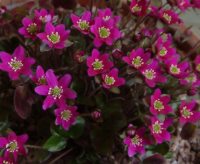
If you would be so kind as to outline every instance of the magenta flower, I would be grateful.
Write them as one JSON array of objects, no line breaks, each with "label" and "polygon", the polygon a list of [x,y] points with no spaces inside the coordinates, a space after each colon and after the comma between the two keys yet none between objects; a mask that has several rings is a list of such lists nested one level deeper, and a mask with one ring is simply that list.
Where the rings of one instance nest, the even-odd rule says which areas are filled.
[{"label": "magenta flower", "polygon": [[166,77],[162,75],[160,68],[158,64],[158,61],[154,59],[153,59],[150,64],[147,64],[140,70],[144,77],[145,77],[145,81],[149,87],[155,87],[156,83],[165,83],[167,79],[166,78]]},{"label": "magenta flower", "polygon": [[196,8],[200,8],[200,1],[198,0],[191,0],[192,6]]},{"label": "magenta flower", "polygon": [[169,42],[161,44],[160,44],[158,41],[156,45],[157,51],[157,58],[161,60],[165,60],[164,61],[172,57],[172,56],[176,54],[176,49],[171,47],[171,42],[169,45]]},{"label": "magenta flower", "polygon": [[146,64],[149,59],[151,54],[149,53],[145,53],[143,49],[141,48],[137,48],[139,49],[133,50],[131,51],[130,55],[122,58],[123,62],[124,61],[131,66],[132,66],[136,69],[140,69]]},{"label": "magenta flower", "polygon": [[53,24],[51,23],[47,23],[45,26],[45,31],[42,33],[37,34],[38,37],[46,44],[51,48],[60,49],[64,49],[62,48],[66,47],[66,42],[69,36],[70,31],[69,30],[65,30],[65,26],[62,24],[56,25],[58,26],[53,26]]},{"label": "magenta flower", "polygon": [[189,73],[186,78],[180,80],[180,84],[192,87],[192,88],[199,87],[200,83],[200,80],[196,73]]},{"label": "magenta flower", "polygon": [[200,118],[200,113],[198,110],[197,112],[196,104],[195,100],[193,100],[189,102],[183,101],[182,101],[179,107],[180,116],[179,120],[181,121],[179,122],[183,124],[187,122],[193,123],[199,120]]},{"label": "magenta flower", "polygon": [[176,0],[177,5],[180,10],[183,11],[184,11],[190,7],[191,7],[191,5],[190,0]]},{"label": "magenta flower", "polygon": [[136,153],[143,154],[144,154],[145,150],[145,147],[146,143],[144,137],[145,132],[145,128],[141,128],[135,131],[135,135],[133,137],[127,136],[124,140],[124,145],[125,143],[128,147],[128,156],[131,157],[135,155]]},{"label": "magenta flower", "polygon": [[14,80],[18,79],[20,75],[27,75],[27,76],[31,75],[31,68],[30,68],[35,62],[35,60],[34,59],[29,57],[25,57],[25,51],[23,47],[22,46],[18,46],[14,51],[12,55],[9,54],[5,52],[0,52],[0,58],[2,62],[1,64],[0,62],[0,70],[2,70],[8,72],[9,76],[12,80]]},{"label": "magenta flower", "polygon": [[50,13],[45,9],[41,9],[39,10],[34,10],[35,19],[43,23],[52,22],[54,15],[51,11]]},{"label": "magenta flower", "polygon": [[118,39],[121,37],[121,33],[117,27],[117,25],[115,24],[119,23],[115,21],[117,21],[117,18],[112,18],[109,16],[105,16],[103,17],[96,17],[94,21],[94,23],[91,27],[91,31],[95,36],[94,41],[94,45],[97,47],[99,47],[104,43],[110,46]]},{"label": "magenta flower", "polygon": [[9,133],[7,138],[5,137],[0,137],[0,148],[3,148],[4,150],[4,155],[5,159],[10,159],[12,156],[16,162],[18,155],[26,155],[26,151],[24,147],[24,145],[27,141],[28,140],[28,136],[29,135],[25,134],[18,136],[13,132],[11,132]]},{"label": "magenta flower", "polygon": [[175,56],[166,61],[165,64],[167,65],[169,74],[173,75],[175,77],[180,78],[184,78],[188,75],[187,70],[189,66],[189,63],[186,61],[180,62],[179,64],[179,56],[177,56],[179,55]]},{"label": "magenta flower", "polygon": [[65,105],[63,106],[62,106],[56,109],[54,112],[56,116],[56,120],[55,123],[56,125],[60,125],[66,130],[68,130],[70,126],[74,124],[77,116],[79,114],[76,112],[77,108],[76,106],[71,106]]},{"label": "magenta flower", "polygon": [[113,16],[113,14],[110,8],[108,8],[104,9],[98,10],[98,14],[97,17],[99,17],[99,18],[104,20],[102,21],[108,22],[106,21],[113,20],[115,25],[120,21],[120,17],[118,16]]},{"label": "magenta flower", "polygon": [[165,141],[170,141],[171,137],[170,133],[167,130],[167,129],[172,123],[172,119],[170,118],[166,119],[162,122],[156,118],[155,117],[151,117],[151,126],[149,127],[151,131],[151,132],[155,139],[158,144],[159,144]]},{"label": "magenta flower", "polygon": [[38,85],[45,85],[46,83],[46,77],[44,69],[39,65],[38,67],[37,65],[36,73],[32,78],[33,81]]},{"label": "magenta flower", "polygon": [[[165,31],[160,31],[162,32],[158,32],[158,38],[156,42],[156,47],[158,48],[164,46],[162,45],[167,45],[168,46],[172,45],[172,41],[173,42],[171,34],[163,33]],[[162,33],[164,34],[161,34]]]},{"label": "magenta flower", "polygon": [[107,54],[100,55],[100,53],[97,49],[93,49],[92,54],[93,55],[87,58],[88,74],[90,76],[95,76],[99,74],[104,73],[110,70],[111,67],[113,67],[113,63],[110,61],[109,60],[109,55]]},{"label": "magenta flower", "polygon": [[168,95],[162,95],[161,91],[160,89],[156,89],[154,93],[151,97],[151,103],[150,110],[153,115],[163,114],[165,115],[171,112],[172,112],[172,108],[167,104],[170,102],[170,96]]},{"label": "magenta flower", "polygon": [[117,68],[113,68],[110,72],[107,73],[102,75],[103,82],[103,86],[108,89],[112,88],[113,87],[118,87],[125,84],[125,79],[123,78],[119,78],[118,76],[118,72],[119,72]]},{"label": "magenta flower", "polygon": [[37,34],[39,33],[37,32],[41,32],[40,31],[41,26],[39,22],[35,20],[33,20],[27,17],[24,17],[22,21],[23,27],[22,27],[17,31],[26,38],[35,39]]},{"label": "magenta flower", "polygon": [[49,108],[55,104],[59,105],[57,106],[63,106],[61,105],[65,104],[66,99],[75,99],[76,97],[76,92],[69,88],[68,87],[71,81],[71,75],[67,74],[62,77],[58,80],[53,71],[54,70],[48,70],[46,73],[46,78],[47,84],[38,86],[35,88],[35,92],[40,95],[47,96],[44,101],[43,104],[43,108],[45,111],[48,107]]},{"label": "magenta flower", "polygon": [[88,34],[90,32],[91,16],[91,12],[89,11],[85,11],[80,18],[79,16],[78,16],[74,14],[71,14],[71,19],[73,23],[73,27],[74,27],[84,34]]},{"label": "magenta flower", "polygon": [[200,73],[200,55],[197,55],[194,61],[195,65],[195,70]]},{"label": "magenta flower", "polygon": [[180,20],[179,15],[172,10],[160,10],[160,18],[166,23],[170,25],[173,24],[180,23],[181,22],[181,18]]},{"label": "magenta flower", "polygon": [[130,5],[130,9],[133,14],[140,16],[144,16],[146,14],[148,6],[149,0],[139,0],[141,1],[136,0],[132,0]]}]

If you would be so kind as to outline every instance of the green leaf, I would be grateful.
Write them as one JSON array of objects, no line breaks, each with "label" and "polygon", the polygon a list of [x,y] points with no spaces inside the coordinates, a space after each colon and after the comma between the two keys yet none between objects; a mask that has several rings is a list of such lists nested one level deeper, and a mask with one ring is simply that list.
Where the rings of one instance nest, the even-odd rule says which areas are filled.
[{"label": "green leaf", "polygon": [[71,138],[77,138],[81,136],[84,130],[85,122],[85,120],[81,117],[77,117],[77,119],[74,125],[72,125],[68,131],[66,131],[62,128],[60,127],[56,127],[53,129],[54,133],[56,133],[60,135],[61,136]]},{"label": "green leaf", "polygon": [[67,142],[66,142],[65,138],[62,137],[58,135],[52,135],[45,143],[43,146],[43,148],[51,152],[55,152],[63,150],[66,146]]}]

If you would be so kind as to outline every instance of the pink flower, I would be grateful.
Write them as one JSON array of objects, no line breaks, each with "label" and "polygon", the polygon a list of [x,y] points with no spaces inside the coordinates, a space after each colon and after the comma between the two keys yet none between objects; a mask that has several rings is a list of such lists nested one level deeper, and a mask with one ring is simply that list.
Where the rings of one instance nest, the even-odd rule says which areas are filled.
[{"label": "pink flower", "polygon": [[27,141],[28,140],[28,136],[29,135],[25,134],[18,136],[13,132],[10,132],[8,135],[8,137],[0,137],[0,148],[3,148],[4,150],[4,156],[6,159],[10,159],[12,156],[16,162],[18,155],[26,155],[26,151],[24,147],[24,145]]},{"label": "pink flower", "polygon": [[196,73],[192,73],[192,72],[188,74],[186,78],[185,76],[185,78],[180,80],[180,84],[192,87],[194,90],[195,87],[199,87],[200,83],[200,80]]},{"label": "pink flower", "polygon": [[178,6],[178,8],[182,11],[184,11],[190,7],[191,7],[191,5],[190,0],[176,0],[176,2]]},{"label": "pink flower", "polygon": [[90,32],[91,16],[91,12],[89,11],[85,11],[80,18],[79,16],[78,16],[74,14],[71,14],[71,19],[73,23],[73,27],[74,27],[84,34],[88,34]]},{"label": "pink flower", "polygon": [[170,141],[171,137],[170,133],[167,130],[167,129],[172,123],[172,119],[170,118],[166,119],[162,122],[156,118],[155,117],[151,117],[151,124],[150,128],[151,132],[155,139],[158,144],[162,143],[164,141]]},{"label": "pink flower", "polygon": [[173,24],[180,23],[181,22],[181,18],[180,20],[179,15],[172,10],[160,10],[160,18],[166,23],[170,25]]},{"label": "pink flower", "polygon": [[41,32],[40,31],[41,26],[39,22],[35,20],[33,20],[27,17],[24,17],[22,21],[23,27],[22,27],[17,31],[26,38],[35,39],[37,34],[39,33],[37,32]]},{"label": "pink flower", "polygon": [[98,18],[102,19],[104,19],[102,20],[106,22],[110,20],[114,21],[115,26],[120,20],[120,17],[118,16],[113,16],[113,14],[110,8],[107,8],[105,9],[98,10],[98,14],[97,17],[100,17]]},{"label": "pink flower", "polygon": [[145,64],[146,66],[146,64],[149,59],[151,54],[149,53],[145,53],[143,49],[141,48],[137,48],[139,49],[133,50],[131,51],[130,55],[122,58],[123,62],[124,61],[131,66],[132,66],[136,69],[141,69]]},{"label": "pink flower", "polygon": [[175,77],[180,78],[184,78],[188,75],[187,70],[189,66],[189,63],[186,61],[180,62],[179,64],[179,56],[177,55],[173,57],[166,61],[166,63],[168,70],[169,74],[173,75]]},{"label": "pink flower", "polygon": [[187,122],[193,123],[199,120],[200,118],[200,112],[198,111],[197,110],[196,106],[196,102],[193,100],[189,102],[183,101],[182,101],[179,107],[180,116],[179,120],[181,121],[179,122],[183,124]]},{"label": "pink flower", "polygon": [[197,55],[194,61],[195,66],[195,70],[200,73],[200,55]]},{"label": "pink flower", "polygon": [[156,83],[165,83],[167,79],[166,78],[166,77],[162,75],[161,71],[158,64],[158,61],[154,59],[153,58],[150,64],[147,64],[140,70],[144,77],[145,77],[145,81],[149,87],[155,87]]},{"label": "pink flower", "polygon": [[38,67],[37,65],[36,73],[32,78],[33,81],[38,85],[45,85],[46,83],[46,78],[44,69],[39,65]]},{"label": "pink flower", "polygon": [[51,11],[50,13],[45,9],[41,9],[39,10],[34,10],[35,19],[43,23],[52,22],[54,15]]},{"label": "pink flower", "polygon": [[48,107],[49,108],[55,104],[59,105],[57,106],[63,106],[61,105],[65,104],[66,99],[75,99],[76,97],[76,92],[69,88],[68,87],[71,81],[71,75],[67,74],[62,77],[58,80],[53,71],[54,70],[48,70],[46,73],[46,78],[47,84],[38,86],[35,88],[35,92],[40,95],[47,96],[44,101],[43,104],[43,108],[45,111]]},{"label": "pink flower", "polygon": [[151,104],[150,109],[151,113],[155,115],[162,114],[166,115],[167,114],[173,111],[172,110],[172,109],[168,104],[170,100],[170,96],[166,95],[162,95],[161,92],[161,90],[160,89],[156,89],[154,93],[151,97]]},{"label": "pink flower", "polygon": [[78,114],[77,111],[76,113],[77,108],[76,106],[72,106],[64,105],[56,109],[55,110],[54,112],[56,116],[56,120],[55,123],[56,125],[60,125],[66,130],[68,130],[71,125],[75,123],[76,118]]},{"label": "pink flower", "polygon": [[130,5],[130,9],[132,13],[139,16],[143,16],[147,13],[147,9],[149,4],[149,0],[132,0]]},{"label": "pink flower", "polygon": [[[95,36],[94,41],[94,45],[97,47],[99,47],[104,43],[110,46],[118,39],[121,37],[121,34],[116,24],[118,23],[118,20],[115,16],[113,19],[113,17],[109,15],[101,17],[105,14],[100,13],[102,12],[100,9],[99,11],[99,16],[95,18],[94,23],[91,27],[91,31]],[[110,9],[107,9],[106,8],[105,12]]]},{"label": "pink flower", "polygon": [[22,46],[18,46],[14,51],[12,55],[9,54],[5,52],[0,52],[0,58],[2,62],[1,64],[0,62],[0,70],[2,70],[8,72],[9,76],[12,80],[14,80],[18,79],[20,75],[27,75],[27,76],[31,75],[31,68],[30,68],[35,62],[35,60],[34,59],[29,57],[25,57],[25,51],[23,47]]},{"label": "pink flower", "polygon": [[113,87],[118,87],[125,84],[125,79],[123,78],[119,78],[118,76],[118,72],[119,72],[117,68],[113,68],[110,72],[107,73],[102,75],[103,82],[103,86],[108,89],[112,88]]},{"label": "pink flower", "polygon": [[162,31],[158,33],[158,38],[156,42],[156,47],[158,48],[164,46],[162,45],[167,45],[168,46],[172,45],[172,41],[173,42],[171,34],[166,33],[162,33],[165,31]]},{"label": "pink flower", "polygon": [[111,67],[113,67],[113,63],[110,61],[109,60],[109,55],[107,54],[100,55],[100,53],[97,49],[93,49],[92,54],[93,55],[87,58],[88,74],[90,76],[96,76],[96,75],[104,73],[110,70]]},{"label": "pink flower", "polygon": [[165,60],[164,61],[170,58],[174,55],[176,54],[176,49],[171,47],[171,42],[169,45],[169,42],[161,44],[160,45],[158,41],[156,45],[157,51],[157,58],[161,60]]},{"label": "pink flower", "polygon": [[37,34],[38,37],[46,44],[51,48],[60,49],[62,49],[66,47],[66,42],[69,36],[70,31],[69,30],[65,30],[65,28],[64,24],[60,24],[56,26],[53,26],[53,24],[49,22],[45,25],[45,31],[42,33]]},{"label": "pink flower", "polygon": [[144,148],[146,143],[144,137],[145,132],[145,128],[141,128],[135,131],[135,135],[133,137],[127,136],[124,140],[124,145],[125,143],[128,147],[128,156],[131,157],[135,155],[136,153],[143,154],[144,154],[145,150],[145,148]]},{"label": "pink flower", "polygon": [[192,6],[196,8],[200,8],[200,1],[198,0],[191,0]]}]

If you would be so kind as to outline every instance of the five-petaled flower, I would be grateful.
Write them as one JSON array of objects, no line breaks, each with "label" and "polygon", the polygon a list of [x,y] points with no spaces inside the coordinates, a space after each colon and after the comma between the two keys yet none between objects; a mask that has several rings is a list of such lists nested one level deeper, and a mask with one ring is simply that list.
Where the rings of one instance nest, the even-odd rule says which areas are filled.
[{"label": "five-petaled flower", "polygon": [[168,105],[168,104],[170,100],[170,96],[168,95],[162,95],[161,91],[160,89],[156,89],[152,96],[151,97],[151,103],[150,110],[153,115],[164,114],[164,115],[169,113],[173,111],[172,110],[171,106]]},{"label": "five-petaled flower", "polygon": [[54,15],[52,12],[49,12],[45,9],[36,10],[38,9],[34,10],[34,15],[36,20],[43,23],[52,22]]},{"label": "five-petaled flower", "polygon": [[100,53],[97,49],[93,49],[92,54],[92,56],[90,56],[87,58],[88,74],[90,76],[94,76],[99,74],[104,73],[110,70],[111,67],[113,67],[113,63],[110,61],[109,60],[109,55],[107,54],[100,55]]},{"label": "five-petaled flower", "polygon": [[119,78],[118,76],[118,72],[119,72],[117,68],[113,68],[110,72],[103,74],[102,75],[103,83],[103,87],[107,88],[108,89],[115,87],[118,87],[125,84],[125,79],[123,78]]},{"label": "five-petaled flower", "polygon": [[74,27],[80,31],[84,34],[88,34],[90,32],[91,16],[91,12],[89,11],[85,11],[80,18],[79,16],[78,16],[74,14],[71,14],[71,19],[73,23],[73,27]]},{"label": "five-petaled flower", "polygon": [[144,154],[145,150],[146,140],[144,139],[145,129],[146,128],[141,128],[136,130],[134,135],[132,136],[128,136],[124,138],[124,145],[125,143],[128,147],[128,156],[131,157],[135,155],[137,153]]},{"label": "five-petaled flower", "polygon": [[28,76],[32,74],[30,66],[31,67],[35,62],[35,60],[34,59],[29,57],[25,57],[25,51],[23,47],[22,46],[18,46],[14,51],[12,55],[9,54],[5,52],[0,52],[0,58],[2,62],[1,64],[0,62],[0,70],[2,70],[8,72],[9,76],[12,80],[14,80],[18,79],[20,75],[24,75]]},{"label": "five-petaled flower", "polygon": [[144,77],[145,77],[145,81],[148,85],[150,87],[155,87],[156,83],[165,83],[167,79],[166,78],[166,77],[162,75],[160,68],[158,64],[158,61],[154,59],[153,58],[150,64],[147,64],[140,70]]},{"label": "five-petaled flower", "polygon": [[131,51],[130,55],[122,58],[123,60],[124,61],[131,66],[132,66],[136,69],[140,69],[147,63],[150,58],[150,53],[145,53],[143,49],[141,48],[137,48],[139,49],[133,50]]},{"label": "five-petaled flower", "polygon": [[70,126],[74,124],[77,116],[78,114],[76,110],[77,110],[77,107],[75,106],[62,105],[62,106],[56,109],[55,110],[54,112],[56,116],[56,120],[55,123],[56,125],[60,125],[66,130],[68,130]]},{"label": "five-petaled flower", "polygon": [[0,148],[3,148],[4,150],[4,157],[7,159],[11,159],[13,158],[16,162],[18,155],[26,155],[26,151],[24,147],[24,145],[27,141],[28,140],[28,136],[29,135],[25,134],[18,136],[13,132],[10,132],[7,137],[0,137]]},{"label": "five-petaled flower", "polygon": [[159,142],[159,144],[163,142],[164,141],[170,141],[171,137],[170,133],[167,130],[167,129],[172,123],[172,119],[170,118],[165,119],[164,121],[160,121],[160,120],[154,117],[151,117],[151,123],[150,128],[151,132],[155,139],[158,144]]},{"label": "five-petaled flower", "polygon": [[[117,22],[118,24],[119,19],[118,19],[114,17],[114,18],[110,15],[98,14],[101,16],[96,17],[94,21],[94,23],[91,27],[91,31],[95,36],[94,41],[94,45],[97,47],[99,47],[104,43],[110,46],[118,39],[121,37],[121,33],[117,27]],[[102,12],[100,9],[99,12]]]},{"label": "five-petaled flower", "polygon": [[179,117],[180,123],[184,123],[188,122],[193,123],[199,120],[200,118],[200,112],[198,111],[197,110],[196,105],[197,105],[195,101],[196,100],[193,100],[189,102],[183,101],[182,101],[179,107],[180,119]]},{"label": "five-petaled flower", "polygon": [[46,73],[46,78],[47,84],[42,85],[38,86],[35,88],[35,92],[40,95],[47,96],[44,101],[43,104],[43,109],[45,110],[55,104],[56,104],[59,106],[61,106],[66,103],[66,99],[75,99],[76,97],[76,92],[69,88],[68,87],[71,81],[71,75],[67,74],[62,77],[58,80],[56,76],[53,71],[54,70],[48,70]]},{"label": "five-petaled flower", "polygon": [[69,30],[65,30],[65,26],[64,24],[60,24],[56,26],[55,27],[52,23],[48,22],[45,26],[45,31],[41,33],[37,34],[37,35],[42,41],[43,42],[49,46],[50,48],[61,49],[65,48],[66,47],[66,43],[69,36],[70,31]]},{"label": "five-petaled flower", "polygon": [[17,31],[26,38],[35,39],[37,34],[39,33],[37,32],[40,32],[41,27],[40,22],[37,22],[39,21],[33,19],[33,20],[27,17],[24,17],[22,21],[23,27],[22,27]]},{"label": "five-petaled flower", "polygon": [[42,66],[38,65],[40,66],[37,66],[36,71],[36,73],[37,74],[33,75],[31,79],[38,85],[45,85],[46,83],[46,78],[44,68],[43,70]]}]

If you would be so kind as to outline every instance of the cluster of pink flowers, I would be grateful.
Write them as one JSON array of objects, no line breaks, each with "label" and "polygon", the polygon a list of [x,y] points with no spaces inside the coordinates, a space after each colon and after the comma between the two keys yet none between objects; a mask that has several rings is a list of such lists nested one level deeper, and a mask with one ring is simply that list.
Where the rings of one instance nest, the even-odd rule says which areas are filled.
[{"label": "cluster of pink flowers", "polygon": [[18,136],[13,132],[10,132],[7,137],[0,137],[0,149],[2,149],[2,153],[3,153],[2,157],[0,157],[0,163],[5,164],[15,164],[17,161],[19,155],[24,155],[24,157],[27,153],[26,150],[24,146],[25,146],[24,144],[26,143],[28,139],[28,135],[26,134],[25,134]]},{"label": "cluster of pink flowers", "polygon": [[23,25],[24,26],[19,29],[19,33],[25,37],[26,38],[28,38],[34,40],[38,38],[45,44],[50,48],[58,49],[62,49],[66,47],[70,31],[69,30],[65,30],[65,25],[63,24],[53,25],[55,24],[54,19],[54,14],[51,12],[46,11],[48,10],[42,9],[40,10],[35,10],[33,18],[27,17],[23,18],[22,23]]},{"label": "cluster of pink flowers", "polygon": [[[156,55],[152,56],[149,52],[141,48],[134,50],[127,56],[123,57],[123,61],[127,63],[131,67],[139,71],[144,77],[146,82],[149,87],[153,88],[159,83],[167,83],[167,77],[174,78],[178,80],[180,85],[186,86],[193,91],[192,94],[196,94],[196,89],[200,83],[199,75],[200,69],[200,56],[197,56],[194,61],[194,67],[186,60],[181,60],[181,55],[177,53],[176,49],[172,46],[173,42],[172,38],[170,34],[165,34],[163,30],[158,30],[153,32],[146,29],[142,29],[146,37],[156,36],[158,38],[152,46]],[[151,96],[150,101],[150,127],[148,124],[148,128],[156,143],[160,144],[166,141],[170,141],[171,136],[167,128],[172,125],[174,119],[167,114],[175,113],[175,109],[171,109],[173,108],[169,105],[171,99],[169,95],[162,94],[160,89],[158,87]],[[181,21],[177,14],[172,10],[161,9],[154,6],[150,6],[149,0],[132,0],[130,6],[131,12],[135,15],[143,16],[147,16],[147,8],[151,9],[150,10],[149,16],[157,17],[162,21],[167,24],[171,24],[180,23]],[[148,130],[142,129],[143,130],[134,128],[134,134],[129,134],[125,137],[124,142],[128,147],[128,155],[131,157],[137,153],[143,154],[145,150],[145,145],[149,144],[147,139],[145,142],[145,135]],[[186,122],[194,123],[200,119],[200,113],[196,106],[196,100],[188,101],[183,100],[179,106],[179,120],[181,124],[188,123]],[[180,9],[184,11],[189,7],[193,6],[198,7],[196,1],[191,2],[186,0],[177,0],[177,4]],[[163,115],[163,118],[158,116]]]}]

